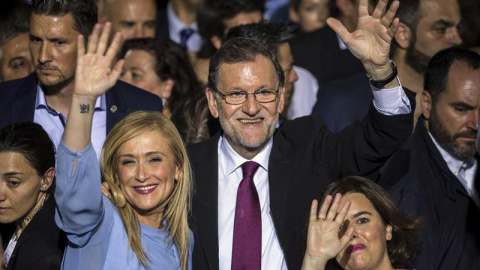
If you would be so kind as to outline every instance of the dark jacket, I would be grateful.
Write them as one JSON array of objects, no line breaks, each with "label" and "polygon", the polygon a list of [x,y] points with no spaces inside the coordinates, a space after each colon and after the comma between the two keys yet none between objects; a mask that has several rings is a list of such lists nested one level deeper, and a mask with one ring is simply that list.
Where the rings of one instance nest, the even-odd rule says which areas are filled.
[{"label": "dark jacket", "polygon": [[[414,216],[425,218],[425,225],[420,234],[420,242],[417,258],[412,266],[417,269],[428,270],[449,270],[480,269],[480,210],[469,196],[463,186],[449,169],[447,165],[428,133],[424,125],[424,119],[420,117],[412,136],[392,158],[387,165],[380,180],[380,184],[387,189],[403,211]],[[475,180],[478,185],[479,177],[478,170]]]},{"label": "dark jacket", "polygon": [[[52,193],[43,206],[26,227],[20,236],[11,256],[7,269],[8,270],[49,270],[60,269],[61,263],[66,242],[66,236],[56,225],[54,220],[55,208],[55,201]],[[5,247],[8,245],[9,239],[3,239]]]},{"label": "dark jacket", "polygon": [[[289,269],[300,269],[306,247],[303,234],[312,200],[320,193],[323,188],[334,180],[347,175],[365,175],[375,170],[385,162],[389,157],[410,136],[413,125],[413,114],[390,116],[382,115],[372,108],[369,115],[363,122],[348,128],[338,134],[333,134],[327,130],[323,122],[318,117],[308,116],[284,122],[276,131],[273,137],[273,144],[269,159],[268,175],[271,213],[275,229]],[[218,269],[219,260],[218,231],[218,144],[219,134],[209,140],[190,146],[188,150],[195,178],[195,194],[193,202],[193,214],[191,220],[191,227],[194,232],[195,240],[193,258],[193,269]],[[413,113],[415,101],[412,93],[408,92]]]},{"label": "dark jacket", "polygon": [[[28,76],[21,79],[0,83],[0,128],[12,123],[21,122],[34,121],[35,105],[37,90],[37,81],[34,72]],[[107,109],[106,130],[108,134],[115,124],[129,114],[135,111],[141,110],[162,111],[162,103],[159,97],[146,91],[121,81],[119,81],[105,93]]]}]

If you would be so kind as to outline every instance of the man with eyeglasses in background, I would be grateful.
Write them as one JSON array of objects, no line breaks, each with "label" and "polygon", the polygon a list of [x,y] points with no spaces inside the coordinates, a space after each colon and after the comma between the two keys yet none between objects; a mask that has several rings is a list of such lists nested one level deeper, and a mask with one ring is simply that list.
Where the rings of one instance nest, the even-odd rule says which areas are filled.
[{"label": "man with eyeglasses in background", "polygon": [[190,146],[188,150],[196,180],[191,222],[191,227],[195,235],[192,269],[300,269],[305,249],[302,234],[312,199],[331,181],[347,175],[365,175],[378,168],[411,134],[413,122],[414,99],[409,91],[404,91],[396,78],[396,71],[388,56],[391,41],[398,25],[398,20],[393,18],[399,2],[395,2],[385,14],[386,0],[380,2],[372,15],[368,15],[367,0],[362,0],[359,8],[360,18],[358,27],[354,33],[349,33],[341,23],[334,19],[329,19],[328,23],[342,38],[347,46],[362,62],[371,79],[374,99],[371,111],[362,123],[353,126],[338,134],[331,134],[318,117],[304,117],[286,122],[276,130],[276,124],[284,106],[284,73],[275,55],[256,40],[235,37],[223,44],[211,60],[206,94],[210,111],[214,117],[219,119],[223,132],[206,141]]}]

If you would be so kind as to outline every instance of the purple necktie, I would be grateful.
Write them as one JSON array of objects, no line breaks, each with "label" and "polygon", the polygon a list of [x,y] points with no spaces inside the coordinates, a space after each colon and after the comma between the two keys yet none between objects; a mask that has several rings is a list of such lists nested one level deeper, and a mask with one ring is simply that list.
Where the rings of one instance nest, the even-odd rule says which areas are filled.
[{"label": "purple necktie", "polygon": [[238,188],[237,195],[234,226],[233,237],[232,262],[232,270],[261,270],[261,241],[262,237],[261,212],[259,200],[256,188],[253,181],[253,176],[260,165],[255,162],[249,161],[242,164],[243,178]]}]

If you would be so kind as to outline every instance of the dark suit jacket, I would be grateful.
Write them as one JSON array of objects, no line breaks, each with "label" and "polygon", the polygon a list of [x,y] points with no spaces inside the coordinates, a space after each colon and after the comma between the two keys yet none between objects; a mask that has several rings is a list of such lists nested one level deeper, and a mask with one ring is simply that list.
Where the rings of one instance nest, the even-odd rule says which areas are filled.
[{"label": "dark suit jacket", "polygon": [[339,80],[331,81],[321,85],[317,93],[317,101],[312,110],[312,115],[319,115],[322,119],[329,130],[333,132],[338,132],[342,130],[346,127],[354,123],[362,120],[368,112],[372,99],[372,91],[368,80],[366,77],[364,71],[351,77]]},{"label": "dark suit jacket", "polygon": [[169,31],[168,15],[167,11],[167,7],[166,6],[158,9],[157,15],[156,28],[156,38],[161,39],[170,40]]},{"label": "dark suit jacket", "polygon": [[326,26],[318,30],[307,33],[300,33],[295,39],[290,42],[293,57],[296,65],[303,67],[310,71],[317,79],[320,85],[329,81],[349,77],[360,72],[364,72],[364,69],[360,61],[354,57],[348,49],[344,50],[340,49],[336,33],[330,27]]},{"label": "dark suit jacket", "polygon": [[[66,236],[56,225],[54,220],[55,208],[55,201],[52,194],[45,202],[41,210],[38,212],[27,226],[20,236],[10,259],[7,270],[29,270],[33,269],[40,270],[49,270],[60,269],[60,267],[66,242]],[[11,234],[9,238],[4,240],[7,247]]]},{"label": "dark suit jacket", "polygon": [[[34,121],[35,105],[37,90],[37,80],[33,73],[28,76],[21,79],[5,82],[0,84],[0,127],[17,122],[21,122]],[[106,125],[107,135],[116,123],[132,112],[140,110],[155,111],[162,111],[162,104],[159,97],[144,90],[120,81],[118,81],[113,87],[106,92],[107,118]]]},{"label": "dark suit jacket", "polygon": [[[365,121],[349,128],[338,134],[332,134],[318,117],[308,116],[285,122],[276,131],[273,137],[273,144],[269,159],[269,179],[270,207],[275,229],[289,269],[300,269],[305,249],[304,232],[312,199],[316,197],[327,184],[340,177],[350,175],[363,175],[373,171],[383,164],[411,133],[413,123],[412,115],[385,116],[372,109]],[[218,228],[217,224],[218,208],[218,143],[219,135],[208,140],[191,146],[188,149],[195,177],[195,194],[193,204],[193,215],[191,219],[191,226],[195,236],[193,263],[193,269],[218,269]],[[410,98],[410,103],[415,104],[414,98]]]},{"label": "dark suit jacket", "polygon": [[[480,210],[469,196],[463,186],[449,169],[445,161],[431,139],[424,125],[424,119],[420,117],[413,134],[407,142],[391,159],[387,164],[382,175],[379,183],[386,188],[403,211],[414,216],[423,216],[425,220],[425,225],[420,234],[420,243],[417,257],[412,267],[418,269],[429,270],[480,269]],[[480,180],[477,168],[476,183]]]}]

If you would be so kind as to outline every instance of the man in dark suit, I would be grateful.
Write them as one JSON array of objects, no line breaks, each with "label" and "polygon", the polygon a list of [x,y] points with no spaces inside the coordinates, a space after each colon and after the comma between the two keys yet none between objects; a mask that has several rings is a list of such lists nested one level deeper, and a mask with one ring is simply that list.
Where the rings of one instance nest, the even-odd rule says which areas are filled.
[{"label": "man in dark suit", "polygon": [[380,166],[401,144],[411,134],[413,102],[400,87],[388,58],[390,42],[398,25],[398,19],[393,20],[398,3],[394,4],[382,19],[385,2],[381,2],[371,17],[363,0],[359,10],[362,19],[355,33],[349,33],[336,19],[329,19],[328,23],[343,39],[347,45],[362,61],[377,87],[389,89],[374,92],[374,103],[365,121],[337,135],[330,133],[318,117],[305,117],[285,122],[279,129],[275,128],[280,113],[284,106],[284,74],[275,56],[255,40],[236,38],[225,43],[211,59],[207,98],[210,111],[214,117],[219,118],[223,132],[209,140],[190,146],[189,152],[196,181],[191,228],[194,232],[195,242],[192,265],[194,269],[288,269],[300,269],[306,245],[302,243],[302,235],[311,202],[328,183],[342,176],[367,174]]},{"label": "man in dark suit", "polygon": [[[35,68],[35,72],[28,77],[0,84],[0,92],[2,97],[0,101],[0,128],[12,122],[27,121],[33,121],[40,124],[47,132],[55,144],[59,144],[70,105],[75,77],[77,46],[78,35],[89,36],[97,20],[97,7],[94,0],[60,1],[47,0],[49,1],[34,1],[31,18],[30,34],[30,49]],[[106,135],[113,125],[129,113],[138,110],[162,110],[161,102],[158,97],[145,91],[121,82],[119,82],[103,96],[98,99],[95,106],[94,125],[92,132],[92,142],[99,156]]]},{"label": "man in dark suit", "polygon": [[421,97],[422,115],[419,119],[412,136],[387,164],[380,180],[380,184],[387,189],[403,211],[414,216],[424,217],[425,226],[420,233],[420,243],[416,259],[411,268],[422,269],[480,269],[480,176],[478,170],[478,156],[476,148],[480,109],[480,55],[467,50],[455,48],[442,51],[432,58],[425,76],[425,88]]}]

